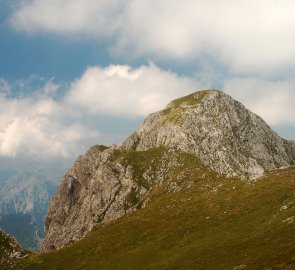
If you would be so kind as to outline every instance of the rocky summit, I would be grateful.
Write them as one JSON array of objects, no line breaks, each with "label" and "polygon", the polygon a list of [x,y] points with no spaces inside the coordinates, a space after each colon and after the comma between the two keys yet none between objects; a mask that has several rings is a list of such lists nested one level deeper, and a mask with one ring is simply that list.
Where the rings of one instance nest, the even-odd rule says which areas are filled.
[{"label": "rocky summit", "polygon": [[127,150],[133,149],[140,151],[163,145],[170,148],[173,147],[179,150],[196,155],[205,164],[217,172],[229,176],[248,176],[251,178],[261,176],[265,170],[270,170],[295,164],[295,144],[279,137],[265,122],[262,118],[251,112],[240,103],[223,92],[214,90],[204,90],[173,101],[162,111],[150,115],[136,132],[125,141],[122,147]]},{"label": "rocky summit", "polygon": [[[103,146],[93,146],[84,155],[79,157],[72,167],[63,177],[57,193],[51,201],[46,219],[45,229],[46,235],[43,245],[43,252],[62,248],[80,239],[97,224],[104,224],[148,205],[151,199],[150,193],[153,187],[161,184],[166,181],[166,187],[162,192],[172,192],[194,186],[197,179],[212,179],[212,173],[217,177],[234,177],[249,181],[262,176],[264,172],[295,164],[295,143],[281,138],[258,116],[248,110],[240,103],[221,91],[211,90],[203,90],[173,101],[163,110],[149,115],[140,128],[136,131],[120,146],[107,147]],[[187,179],[181,183],[176,179]]]}]

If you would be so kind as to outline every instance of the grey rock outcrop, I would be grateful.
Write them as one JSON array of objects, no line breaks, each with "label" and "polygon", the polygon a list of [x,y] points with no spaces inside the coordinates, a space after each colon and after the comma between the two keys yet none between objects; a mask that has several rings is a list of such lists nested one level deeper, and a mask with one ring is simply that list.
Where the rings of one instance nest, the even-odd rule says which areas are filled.
[{"label": "grey rock outcrop", "polygon": [[[49,207],[45,225],[46,235],[43,245],[43,252],[60,248],[80,239],[98,223],[106,223],[136,209],[126,207],[126,198],[133,189],[142,196],[148,191],[143,187],[138,185],[133,173],[134,169],[131,164],[113,161],[112,157],[119,151],[142,151],[163,146],[167,149],[184,152],[194,155],[204,164],[216,172],[226,176],[238,176],[246,178],[254,178],[260,175],[265,171],[295,164],[295,143],[281,138],[258,116],[252,113],[241,104],[222,92],[214,90],[205,90],[173,101],[162,111],[154,113],[147,117],[142,126],[135,132],[119,147],[115,145],[109,148],[101,146],[95,146],[90,148],[85,155],[79,157],[73,166],[63,177],[57,193],[52,199]],[[143,175],[148,174],[147,170]]]},{"label": "grey rock outcrop", "polygon": [[205,90],[190,95],[171,102],[163,111],[157,112],[147,117],[142,126],[123,143],[122,148],[128,150],[133,149],[138,151],[142,151],[154,147],[164,146],[193,154],[200,158],[207,166],[219,173],[229,176],[248,176],[252,178],[262,175],[265,170],[270,170],[295,164],[295,153],[294,142],[288,141],[278,136],[265,122],[262,118],[251,112],[240,103],[223,92],[214,90]]},{"label": "grey rock outcrop", "polygon": [[126,214],[125,200],[127,195],[133,189],[138,188],[135,182],[133,181],[132,170],[130,166],[124,166],[119,163],[109,161],[110,156],[116,149],[116,145],[110,148],[106,148],[101,146],[92,146],[84,156],[80,156],[73,166],[63,177],[57,193],[50,203],[45,224],[46,237],[43,246],[43,251],[58,249],[80,239],[98,223],[112,220]]}]

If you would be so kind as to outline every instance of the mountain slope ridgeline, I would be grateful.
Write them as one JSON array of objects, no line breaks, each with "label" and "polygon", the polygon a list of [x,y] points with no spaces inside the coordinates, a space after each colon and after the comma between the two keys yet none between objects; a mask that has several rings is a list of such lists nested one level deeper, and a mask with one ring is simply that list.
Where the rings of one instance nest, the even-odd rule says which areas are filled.
[{"label": "mountain slope ridgeline", "polygon": [[[229,177],[235,177],[249,181],[263,175],[264,172],[295,164],[295,146],[294,142],[282,139],[258,116],[248,110],[241,104],[222,92],[214,90],[204,90],[173,101],[164,110],[150,115],[139,129],[134,133],[120,146],[113,145],[112,147],[98,146],[91,147],[85,155],[79,157],[72,167],[63,177],[57,193],[51,201],[46,219],[46,236],[43,245],[43,252],[59,249],[75,242],[82,238],[98,224],[104,224],[148,205],[152,200],[153,190],[168,184],[167,189],[161,188],[163,193],[173,191],[177,191],[197,185],[198,179],[207,178],[203,170],[208,170],[215,174],[214,179]],[[189,170],[191,160],[197,160],[197,165]]]}]

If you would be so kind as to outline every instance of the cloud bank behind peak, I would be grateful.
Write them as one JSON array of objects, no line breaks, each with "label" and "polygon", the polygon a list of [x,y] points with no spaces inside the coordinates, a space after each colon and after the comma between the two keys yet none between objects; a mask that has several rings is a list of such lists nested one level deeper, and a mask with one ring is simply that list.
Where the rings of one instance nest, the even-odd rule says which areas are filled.
[{"label": "cloud bank behind peak", "polygon": [[[117,129],[107,133],[103,129],[108,126],[114,126],[117,119],[128,119],[131,123],[133,119],[141,119],[148,114],[161,109],[172,99],[191,92],[196,91],[197,84],[193,79],[180,76],[172,72],[162,70],[155,65],[151,64],[147,66],[142,66],[135,69],[125,65],[111,65],[105,68],[97,66],[87,68],[82,75],[67,86],[55,83],[53,79],[47,81],[41,80],[41,84],[36,91],[27,91],[38,78],[15,82],[8,82],[2,79],[0,81],[0,157],[11,157],[26,156],[32,158],[54,158],[59,157],[66,158],[83,153],[91,144],[116,143],[128,136],[127,132],[123,134]],[[62,87],[66,88],[58,95]],[[115,133],[122,134],[116,137]]]}]

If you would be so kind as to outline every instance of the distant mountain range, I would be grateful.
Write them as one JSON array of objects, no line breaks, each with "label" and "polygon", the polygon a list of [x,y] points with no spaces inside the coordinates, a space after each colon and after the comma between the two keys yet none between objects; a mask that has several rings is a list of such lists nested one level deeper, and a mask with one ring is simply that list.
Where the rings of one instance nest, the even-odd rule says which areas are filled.
[{"label": "distant mountain range", "polygon": [[22,248],[28,250],[36,252],[40,250],[42,243],[42,239],[39,234],[39,228],[36,223],[32,215],[28,214],[0,214],[0,228],[10,235],[15,237],[20,244]]},{"label": "distant mountain range", "polygon": [[44,237],[44,222],[47,211],[48,205],[52,196],[56,193],[58,182],[65,168],[60,165],[56,166],[39,164],[37,165],[26,164],[14,169],[8,168],[5,166],[0,167],[0,228],[4,229],[6,232],[16,237],[19,242],[24,248],[35,251],[39,251],[41,242]]}]

